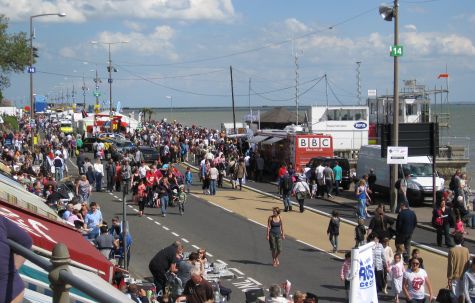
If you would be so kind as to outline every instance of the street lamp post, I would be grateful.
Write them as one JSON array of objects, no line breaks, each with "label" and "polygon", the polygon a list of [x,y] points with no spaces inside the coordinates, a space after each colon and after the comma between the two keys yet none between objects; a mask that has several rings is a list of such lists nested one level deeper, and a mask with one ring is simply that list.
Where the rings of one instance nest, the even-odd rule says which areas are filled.
[{"label": "street lamp post", "polygon": [[[399,75],[398,56],[394,56],[393,90],[393,120],[391,134],[392,132],[392,146],[398,146],[399,142],[399,104],[398,79]],[[394,46],[400,45],[399,44],[398,17],[398,6],[399,8],[398,0],[394,0],[393,7],[383,6],[379,7],[379,11],[384,20],[391,21],[394,17]],[[391,209],[393,212],[396,208],[397,198],[397,191],[394,186],[390,186],[391,204]],[[391,184],[395,183],[398,176],[398,164],[393,164],[390,171],[390,176]]]},{"label": "street lamp post", "polygon": [[112,119],[112,81],[113,83],[112,76],[112,71],[118,71],[112,66],[111,51],[111,45],[117,44],[128,43],[128,41],[107,42],[91,41],[92,44],[107,44],[108,46],[108,72],[109,76],[108,80],[109,86],[109,114]]},{"label": "street lamp post", "polygon": [[170,95],[166,96],[167,99],[170,99],[171,104],[170,107],[170,119],[171,121],[171,117],[173,109],[173,97]]},{"label": "street lamp post", "polygon": [[[53,16],[64,17],[67,15],[64,13],[48,13],[44,14],[41,14],[30,16],[29,29],[30,33],[29,34],[30,39],[29,40],[30,44],[29,67],[28,71],[30,75],[30,117],[33,121],[35,118],[35,111],[33,94],[33,74],[35,71],[33,67],[33,40],[34,36],[33,31],[33,19],[38,17],[49,16]],[[33,149],[34,143],[34,137],[33,132],[32,130],[31,142],[31,146]]]}]

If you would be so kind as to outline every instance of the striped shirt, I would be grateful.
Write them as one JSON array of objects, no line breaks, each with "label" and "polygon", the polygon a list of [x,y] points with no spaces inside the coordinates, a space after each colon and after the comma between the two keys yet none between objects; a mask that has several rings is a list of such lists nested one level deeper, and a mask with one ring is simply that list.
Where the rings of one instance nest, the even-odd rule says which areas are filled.
[{"label": "striped shirt", "polygon": [[373,263],[375,270],[379,270],[377,271],[383,270],[386,265],[385,253],[384,248],[381,243],[377,243],[373,248]]}]

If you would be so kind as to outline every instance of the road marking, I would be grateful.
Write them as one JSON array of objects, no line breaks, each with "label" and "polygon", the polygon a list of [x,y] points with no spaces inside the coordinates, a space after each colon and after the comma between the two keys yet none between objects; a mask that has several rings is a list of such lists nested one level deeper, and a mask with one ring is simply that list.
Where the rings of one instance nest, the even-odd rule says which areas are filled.
[{"label": "road marking", "polygon": [[260,288],[262,285],[261,283],[250,277],[244,278],[245,277],[241,277],[245,280],[234,282],[232,284],[243,292],[245,292],[249,290],[250,289]]},{"label": "road marking", "polygon": [[138,212],[138,210],[134,208],[131,208],[136,212]]},{"label": "road marking", "polygon": [[247,218],[248,220],[252,222],[265,228],[267,228],[267,226],[261,223],[249,218]]},{"label": "road marking", "polygon": [[155,224],[159,225],[160,226],[162,224],[160,223],[156,221],[155,220]]},{"label": "road marking", "polygon": [[179,234],[178,234],[174,232],[172,232],[173,235],[177,237],[179,237]]},{"label": "road marking", "polygon": [[133,206],[131,205],[126,205],[130,208],[133,208]]},{"label": "road marking", "polygon": [[198,250],[199,249],[200,249],[198,246],[194,245],[191,246]]},{"label": "road marking", "polygon": [[112,196],[116,199],[118,199],[120,198],[115,195]]},{"label": "road marking", "polygon": [[147,220],[148,219],[152,221],[154,220],[152,218],[147,216]]},{"label": "road marking", "polygon": [[230,213],[234,213],[233,211],[226,208],[218,204],[214,203],[210,201],[206,201],[209,203],[222,209]]},{"label": "road marking", "polygon": [[344,260],[345,259],[341,257],[336,254],[332,253],[329,252],[323,249],[310,244],[301,240],[299,240],[297,239],[296,241],[306,245],[317,250],[328,254],[331,255],[340,260]]},{"label": "road marking", "polygon": [[214,257],[213,256],[211,253],[207,252],[206,251],[206,255],[210,257]]},{"label": "road marking", "polygon": [[242,276],[244,276],[244,273],[239,270],[236,268],[229,268],[229,270],[231,270],[237,273]]},{"label": "road marking", "polygon": [[417,246],[434,253],[446,256],[448,256],[448,253],[444,251],[422,244],[419,243],[414,241],[411,241],[411,243],[415,246]]},{"label": "road marking", "polygon": [[79,168],[72,162],[71,158],[68,158],[69,162],[77,169]]},{"label": "road marking", "polygon": [[223,261],[219,259],[218,259],[215,261],[224,265],[229,265]]},{"label": "road marking", "polygon": [[168,231],[170,229],[168,227],[164,226],[162,226],[162,228]]},{"label": "road marking", "polygon": [[186,243],[189,243],[189,241],[185,238],[182,238],[180,239]]},{"label": "road marking", "polygon": [[114,195],[111,191],[109,194],[109,195],[113,196]]}]

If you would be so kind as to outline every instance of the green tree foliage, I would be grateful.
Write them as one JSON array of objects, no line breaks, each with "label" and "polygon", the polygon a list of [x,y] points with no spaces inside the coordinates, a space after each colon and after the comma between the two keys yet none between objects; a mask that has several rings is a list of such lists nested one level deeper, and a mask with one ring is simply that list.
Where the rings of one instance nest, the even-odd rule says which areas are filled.
[{"label": "green tree foliage", "polygon": [[8,19],[4,15],[0,15],[0,95],[2,90],[6,88],[10,85],[9,76],[10,73],[22,72],[29,64],[29,54],[30,50],[26,33],[22,32],[13,34],[7,33],[8,25]]}]

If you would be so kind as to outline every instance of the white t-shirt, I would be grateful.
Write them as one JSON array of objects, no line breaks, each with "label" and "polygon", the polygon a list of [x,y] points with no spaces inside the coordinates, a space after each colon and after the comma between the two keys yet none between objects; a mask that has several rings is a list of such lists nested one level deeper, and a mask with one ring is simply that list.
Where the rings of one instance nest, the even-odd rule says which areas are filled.
[{"label": "white t-shirt", "polygon": [[428,276],[425,270],[420,268],[418,272],[414,272],[410,270],[407,270],[404,274],[404,279],[406,279],[408,284],[408,291],[411,298],[416,299],[424,299],[425,297],[425,282]]}]

